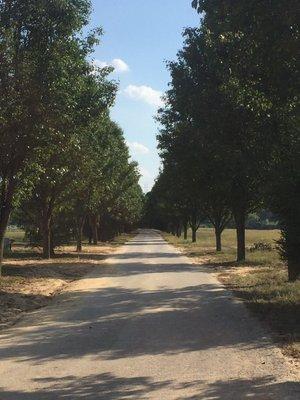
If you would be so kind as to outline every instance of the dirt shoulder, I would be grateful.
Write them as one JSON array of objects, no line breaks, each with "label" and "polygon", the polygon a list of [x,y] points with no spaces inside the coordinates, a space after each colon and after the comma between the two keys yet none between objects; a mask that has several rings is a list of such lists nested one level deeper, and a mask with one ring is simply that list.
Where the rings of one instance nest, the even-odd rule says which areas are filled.
[{"label": "dirt shoulder", "polygon": [[275,268],[272,266],[250,266],[245,265],[238,267],[217,267],[216,271],[218,279],[230,289],[236,296],[244,301],[247,306],[271,331],[272,336],[277,345],[282,349],[283,353],[300,361],[300,282],[288,282],[286,278],[286,270],[282,265]]},{"label": "dirt shoulder", "polygon": [[47,260],[43,260],[39,254],[38,250],[34,252],[21,246],[16,246],[12,255],[4,262],[3,271],[3,275],[0,279],[0,329],[3,329],[13,324],[21,317],[24,312],[28,312],[48,305],[57,294],[66,289],[69,284],[84,277],[87,274],[98,268],[102,267],[106,258],[114,252],[118,247],[126,242],[132,236],[124,235],[116,241],[111,243],[102,243],[96,246],[86,245],[81,253],[76,253],[73,246],[66,246],[59,249],[56,253],[55,259]]},{"label": "dirt shoulder", "polygon": [[214,257],[212,252],[208,255],[199,255],[199,253],[205,253],[200,244],[191,251],[191,245],[183,243],[178,244],[170,235],[164,235],[165,239],[177,247],[197,264],[202,264],[206,271],[215,274],[219,281],[225,285],[235,296],[243,301],[246,305],[260,320],[270,332],[275,343],[281,348],[283,353],[293,358],[298,364],[300,360],[300,281],[292,282],[288,282],[286,266],[281,262],[276,259],[272,253],[263,253],[251,254],[251,260],[247,261],[242,264],[238,264],[234,261],[228,261],[230,255],[225,252]]},{"label": "dirt shoulder", "polygon": [[[283,354],[293,358],[299,362],[300,360],[300,282],[288,282],[286,278],[286,269],[282,266],[257,266],[245,265],[241,266],[223,265],[216,264],[207,266],[213,269],[219,281],[225,285],[235,296],[243,301],[246,305],[260,320],[270,332],[274,341],[282,350]],[[197,263],[207,264],[200,258]]]}]

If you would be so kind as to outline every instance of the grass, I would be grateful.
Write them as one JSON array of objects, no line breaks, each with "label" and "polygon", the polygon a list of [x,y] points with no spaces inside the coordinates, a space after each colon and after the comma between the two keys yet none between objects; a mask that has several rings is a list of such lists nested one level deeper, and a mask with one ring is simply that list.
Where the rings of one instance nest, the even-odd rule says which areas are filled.
[{"label": "grass", "polygon": [[20,229],[10,229],[8,228],[5,236],[10,239],[12,239],[16,242],[23,242],[24,240],[25,233],[24,230]]},{"label": "grass", "polygon": [[[212,271],[218,273],[218,278],[234,292],[236,296],[244,300],[247,306],[265,323],[270,327],[276,340],[283,345],[284,351],[295,357],[300,357],[300,280],[288,283],[286,266],[280,258],[275,248],[276,241],[280,235],[279,230],[246,230],[246,237],[246,261],[242,263],[235,262],[236,252],[236,242],[235,229],[226,229],[222,235],[223,249],[218,254],[215,250],[215,241],[213,229],[207,228],[200,228],[197,235],[197,242],[192,244],[190,231],[187,240],[175,237],[169,234],[164,234],[165,239],[176,246],[180,247],[186,255],[196,258],[197,262],[208,264],[212,267]],[[249,248],[255,243],[261,241],[272,244],[272,251],[258,251],[250,252]]]},{"label": "grass", "polygon": [[[191,243],[191,231],[188,232],[188,239],[184,241],[183,237],[177,238],[170,234],[165,234],[165,238],[173,244],[177,246],[182,247],[189,256],[198,257],[206,257],[208,261],[231,262],[235,261],[236,253],[236,233],[234,229],[226,229],[222,235],[222,251],[218,253],[215,250],[215,238],[213,229],[209,228],[200,228],[197,233],[197,243]],[[246,230],[246,238],[247,248],[251,247],[256,242],[263,241],[270,244],[275,248],[275,242],[280,238],[280,232],[277,230]],[[248,261],[255,263],[274,262],[280,262],[278,254],[276,251],[266,252],[249,252],[248,250],[247,255]]]}]

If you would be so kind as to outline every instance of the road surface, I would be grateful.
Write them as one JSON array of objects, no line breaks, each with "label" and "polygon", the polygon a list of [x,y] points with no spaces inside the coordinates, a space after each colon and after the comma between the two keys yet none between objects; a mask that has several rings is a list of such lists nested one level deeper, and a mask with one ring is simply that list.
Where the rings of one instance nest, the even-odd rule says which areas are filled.
[{"label": "road surface", "polygon": [[236,300],[218,282],[213,273],[206,272],[204,267],[194,265],[176,249],[165,242],[157,232],[145,230],[108,259],[107,266],[76,283],[52,305],[28,315],[14,327],[5,331],[0,337],[0,400],[16,400],[101,399],[105,400],[128,399],[182,400],[215,399],[226,400],[261,399],[294,400],[300,398],[299,388],[295,374],[290,371],[289,365],[279,350],[271,344],[267,334],[241,303]]}]

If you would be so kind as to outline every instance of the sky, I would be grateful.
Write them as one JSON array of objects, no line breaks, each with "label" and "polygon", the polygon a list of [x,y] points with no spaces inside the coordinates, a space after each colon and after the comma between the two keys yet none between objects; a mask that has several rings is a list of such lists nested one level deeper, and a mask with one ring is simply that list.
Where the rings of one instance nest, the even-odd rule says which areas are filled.
[{"label": "sky", "polygon": [[167,88],[170,77],[165,64],[165,60],[175,60],[177,51],[183,46],[182,30],[186,27],[199,25],[199,17],[196,12],[191,6],[191,0],[92,0],[93,8],[90,27],[102,27],[104,31],[101,45],[97,46],[96,50],[93,55],[93,62],[98,66],[112,65],[115,69],[110,77],[119,81],[119,89],[115,105],[111,111],[111,118],[118,123],[124,132],[125,139],[128,145],[132,159],[138,162],[141,175],[140,183],[145,193],[150,190],[158,173],[160,163],[157,148],[156,136],[158,132],[158,125],[154,118],[158,107],[162,104],[161,96]]}]

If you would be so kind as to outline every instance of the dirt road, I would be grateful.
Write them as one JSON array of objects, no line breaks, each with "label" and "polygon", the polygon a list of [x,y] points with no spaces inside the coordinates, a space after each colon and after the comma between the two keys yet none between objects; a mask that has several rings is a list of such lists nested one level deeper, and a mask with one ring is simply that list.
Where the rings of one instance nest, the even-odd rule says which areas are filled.
[{"label": "dirt road", "polygon": [[26,316],[19,324],[0,335],[0,400],[22,400],[93,399],[114,400],[118,399],[193,400],[204,399],[241,400],[250,398],[264,400],[274,399],[287,400],[300,398],[300,393],[295,372],[290,372],[290,366],[279,350],[273,346],[266,333],[256,320],[251,317],[245,307],[220,285],[212,273],[206,272],[204,268],[192,264],[174,248],[166,243],[156,232],[144,230],[134,239],[110,257],[101,274],[93,274],[74,284],[52,305]]}]

